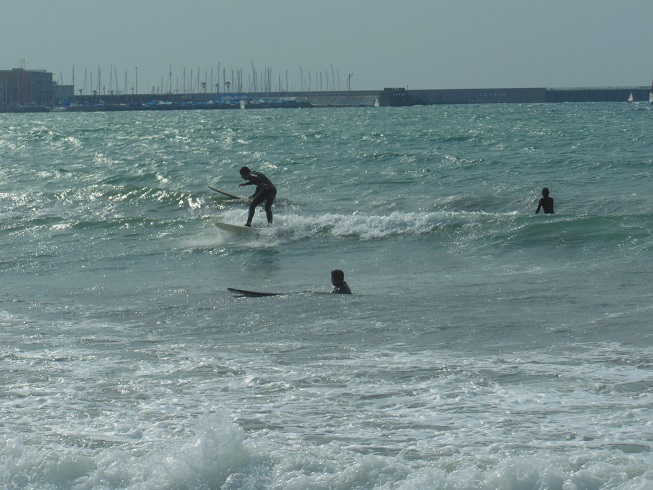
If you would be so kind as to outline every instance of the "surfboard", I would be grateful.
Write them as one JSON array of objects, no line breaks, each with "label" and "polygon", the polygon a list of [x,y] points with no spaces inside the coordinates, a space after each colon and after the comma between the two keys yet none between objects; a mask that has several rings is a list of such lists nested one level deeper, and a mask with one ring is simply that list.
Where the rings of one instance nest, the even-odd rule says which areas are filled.
[{"label": "surfboard", "polygon": [[256,229],[249,227],[224,222],[216,221],[216,226],[221,229],[229,232],[237,234],[256,233]]},{"label": "surfboard", "polygon": [[248,198],[229,193],[225,191],[215,188],[211,186],[207,186],[214,191],[232,198],[246,201],[250,200]]},{"label": "surfboard", "polygon": [[241,296],[252,297],[258,297],[273,296],[282,295],[285,293],[262,292],[232,288],[227,288],[229,291]]}]

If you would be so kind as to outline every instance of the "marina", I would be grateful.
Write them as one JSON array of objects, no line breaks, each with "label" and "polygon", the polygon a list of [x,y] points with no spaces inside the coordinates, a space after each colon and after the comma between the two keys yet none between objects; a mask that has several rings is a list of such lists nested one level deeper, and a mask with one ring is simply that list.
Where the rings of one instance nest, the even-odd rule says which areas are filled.
[{"label": "marina", "polygon": [[651,88],[644,86],[632,87],[578,88],[565,88],[555,89],[547,88],[461,89],[443,89],[411,90],[404,88],[385,88],[381,90],[272,92],[228,94],[167,94],[154,99],[147,95],[79,96],[68,102],[66,110],[77,111],[148,110],[242,109],[275,108],[365,107],[388,107],[429,105],[527,103],[600,102],[630,102],[649,102]]},{"label": "marina", "polygon": [[242,83],[242,74],[232,82],[224,81],[213,84],[213,73],[210,83],[197,81],[188,85],[184,82],[181,87],[173,90],[172,77],[167,86],[153,87],[151,93],[139,93],[137,82],[132,88],[132,93],[125,89],[128,85],[127,77],[121,89],[116,79],[108,88],[98,85],[96,90],[90,91],[86,82],[79,89],[75,84],[67,85],[55,83],[53,74],[43,70],[16,69],[0,71],[0,112],[56,112],[140,111],[234,109],[346,107],[381,107],[466,104],[527,103],[595,102],[651,102],[653,95],[653,88],[648,86],[552,88],[539,87],[529,88],[416,89],[403,87],[363,90],[351,90],[351,73],[347,78],[347,90],[341,90],[340,77],[314,77],[320,81],[305,82],[303,72],[299,90],[289,90],[290,82],[286,79],[285,90],[280,79],[274,92],[270,71],[262,81],[254,69],[252,77],[254,82]]}]

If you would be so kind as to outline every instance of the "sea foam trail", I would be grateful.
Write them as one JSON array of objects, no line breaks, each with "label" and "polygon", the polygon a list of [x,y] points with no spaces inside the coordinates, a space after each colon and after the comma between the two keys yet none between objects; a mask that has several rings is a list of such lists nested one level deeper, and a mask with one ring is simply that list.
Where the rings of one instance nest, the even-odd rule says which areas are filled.
[{"label": "sea foam trail", "polygon": [[[293,214],[275,215],[273,226],[268,228],[264,224],[264,215],[254,219],[253,226],[269,237],[300,239],[318,236],[344,237],[359,238],[363,240],[370,240],[403,235],[416,235],[427,234],[448,226],[456,226],[475,223],[482,220],[483,213],[451,212],[410,213],[400,212],[393,212],[387,215],[378,215],[355,212],[350,214],[329,213],[316,216],[312,216]],[[216,217],[211,217],[212,221],[219,219],[230,223],[239,224],[246,216],[246,212],[242,211],[229,210]]]}]

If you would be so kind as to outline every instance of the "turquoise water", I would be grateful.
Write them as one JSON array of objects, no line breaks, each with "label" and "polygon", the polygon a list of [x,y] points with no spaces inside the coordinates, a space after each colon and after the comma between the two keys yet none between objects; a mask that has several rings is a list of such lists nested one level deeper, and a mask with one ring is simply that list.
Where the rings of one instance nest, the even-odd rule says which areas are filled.
[{"label": "turquoise water", "polygon": [[[1,115],[0,121],[0,407],[0,484],[8,488],[377,488],[652,488],[653,434],[652,235],[653,107],[648,104],[581,104],[437,106],[433,107]],[[242,164],[266,174],[278,186],[274,226],[267,229],[262,208],[255,215],[256,234],[234,235],[217,229],[215,222],[245,223],[247,204],[218,194],[207,186],[249,196],[252,187],[238,188]],[[328,295],[332,268],[343,268],[353,296]],[[556,215],[533,214],[544,185],[555,199]],[[266,298],[237,298],[227,287],[287,293]]]}]

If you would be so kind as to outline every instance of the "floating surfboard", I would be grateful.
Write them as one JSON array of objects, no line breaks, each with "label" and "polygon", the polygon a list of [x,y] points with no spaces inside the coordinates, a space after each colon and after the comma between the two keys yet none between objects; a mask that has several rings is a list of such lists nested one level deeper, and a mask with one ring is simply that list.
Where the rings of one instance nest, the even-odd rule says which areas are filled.
[{"label": "floating surfboard", "polygon": [[316,291],[306,290],[299,292],[288,292],[284,293],[274,292],[262,292],[258,291],[246,290],[234,288],[226,288],[230,291],[240,296],[255,297],[273,296],[286,295],[325,295],[332,296],[336,298],[344,295],[333,294],[329,291]]},{"label": "floating surfboard", "polygon": [[250,200],[248,198],[229,193],[225,191],[215,188],[211,186],[207,186],[214,191],[232,198],[246,201]]},{"label": "floating surfboard", "polygon": [[229,291],[241,296],[254,297],[275,296],[279,295],[283,295],[285,293],[262,292],[232,288],[227,288]]},{"label": "floating surfboard", "polygon": [[253,233],[257,230],[250,227],[223,222],[217,221],[216,226],[221,229],[229,232],[237,234]]}]

